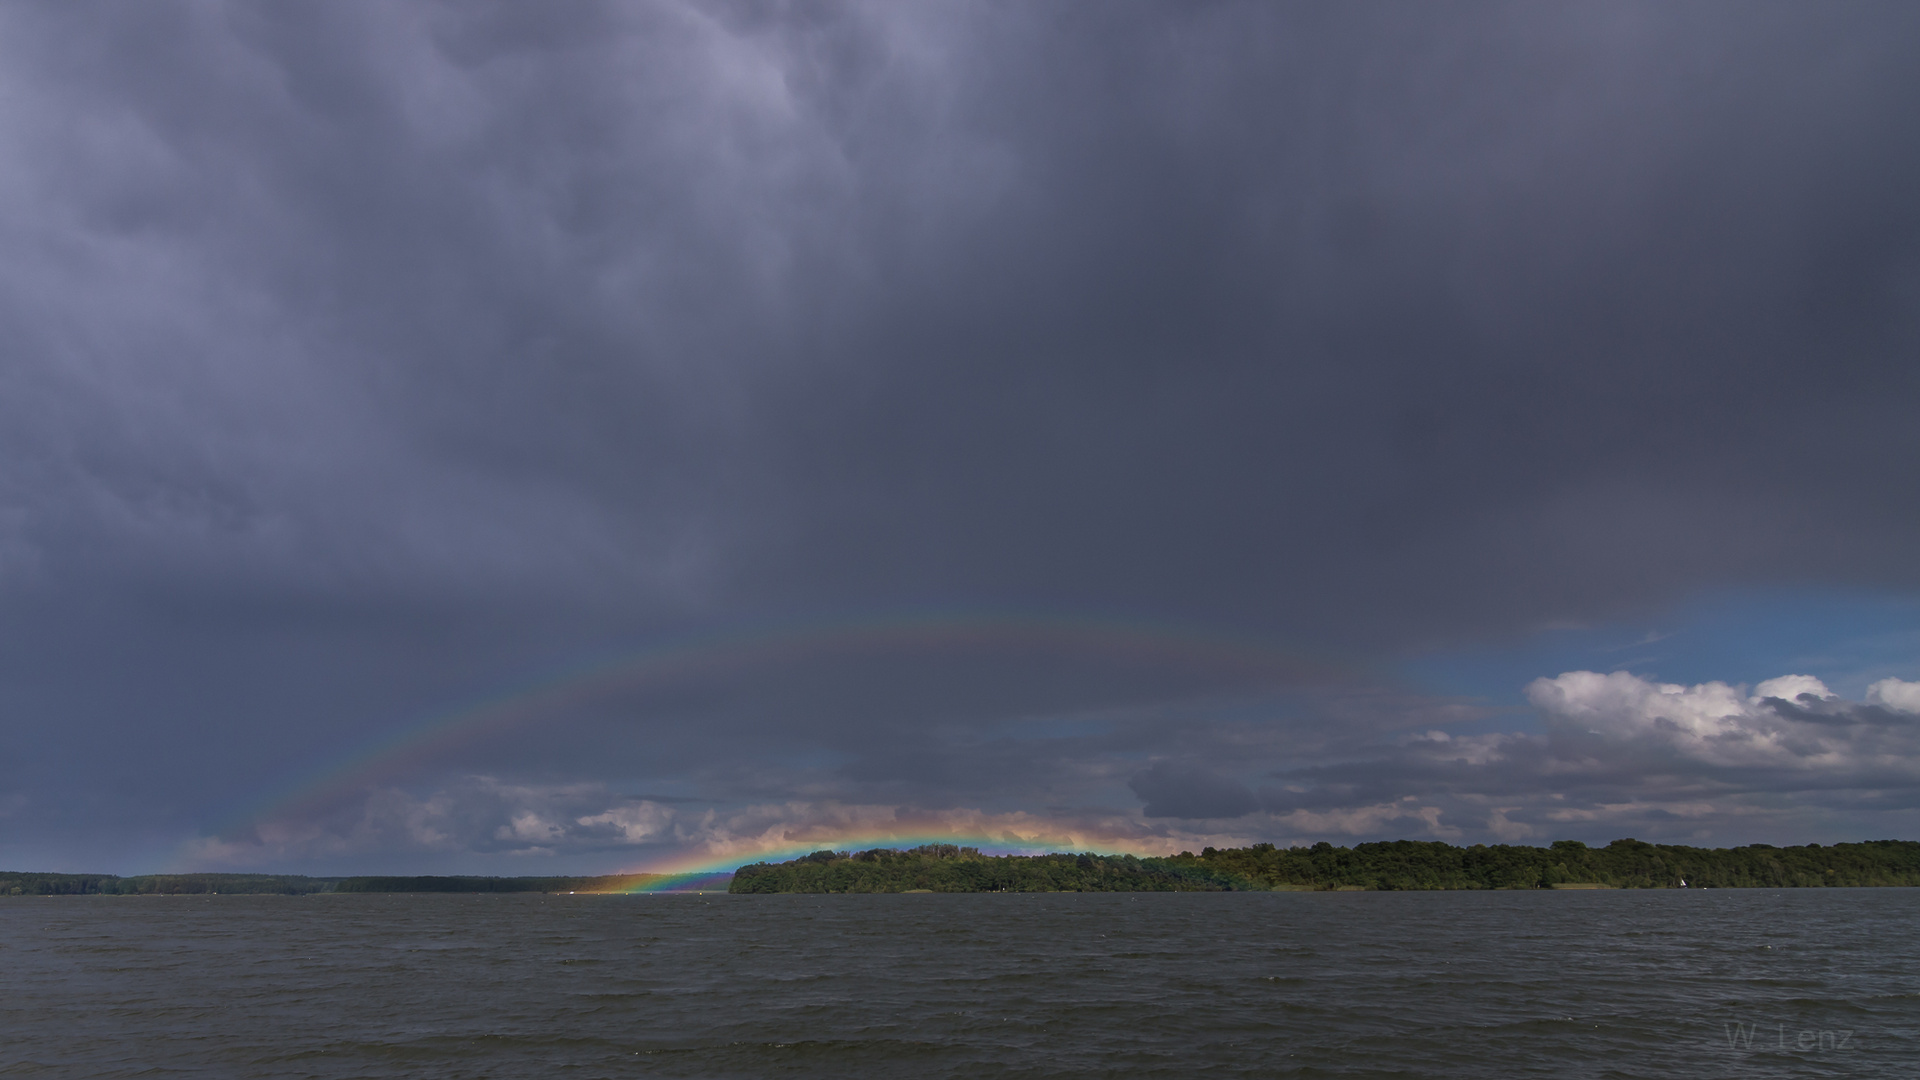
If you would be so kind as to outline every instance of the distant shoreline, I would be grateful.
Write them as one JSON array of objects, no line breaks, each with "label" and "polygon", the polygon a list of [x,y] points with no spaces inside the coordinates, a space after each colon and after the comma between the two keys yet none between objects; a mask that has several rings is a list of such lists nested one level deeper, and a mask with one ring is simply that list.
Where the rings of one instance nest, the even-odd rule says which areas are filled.
[{"label": "distant shoreline", "polygon": [[1326,843],[1283,849],[1271,844],[1149,858],[1091,853],[985,857],[974,849],[934,844],[907,850],[821,851],[779,864],[749,864],[736,870],[730,893],[1175,891],[1381,891],[1702,888],[1920,887],[1920,842],[1894,840],[1781,848],[1763,844],[1721,849],[1652,844],[1624,838],[1598,849],[1576,841],[1558,841],[1546,847],[1479,845],[1460,847],[1438,842],[1396,841],[1337,847]]},{"label": "distant shoreline", "polygon": [[[1920,842],[1896,840],[1788,847],[1699,848],[1622,839],[1600,848],[1562,840],[1545,847],[1405,841],[1284,848],[1266,844],[1157,857],[1087,853],[991,856],[953,845],[928,845],[907,850],[821,851],[788,862],[748,864],[735,871],[725,889],[732,894],[809,893],[1009,892],[1558,890],[1683,888],[1920,887]],[[125,876],[0,871],[0,898],[65,895],[301,895],[350,893],[567,894],[601,895],[653,891],[684,875],[640,874],[573,876],[376,875],[170,874]],[[713,892],[727,874],[702,875],[699,887],[678,891]]]},{"label": "distant shoreline", "polygon": [[[258,874],[168,874],[128,876],[0,871],[0,897],[67,895],[304,895],[346,893],[465,893],[619,894],[645,890],[679,876],[663,874],[630,874],[582,876],[342,876],[328,877]],[[709,875],[701,880],[711,882],[726,875]],[[706,888],[685,891],[718,891]]]}]

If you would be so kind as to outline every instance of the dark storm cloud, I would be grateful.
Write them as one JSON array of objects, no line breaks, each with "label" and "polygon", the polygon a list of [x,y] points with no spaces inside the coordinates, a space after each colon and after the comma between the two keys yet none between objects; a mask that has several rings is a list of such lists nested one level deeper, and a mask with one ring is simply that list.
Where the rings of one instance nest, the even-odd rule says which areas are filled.
[{"label": "dark storm cloud", "polygon": [[[191,832],[356,742],[521,674],[703,628],[943,606],[1102,613],[1226,629],[1365,663],[1414,644],[1500,637],[1547,620],[1617,617],[1699,589],[1787,580],[1914,588],[1920,337],[1920,19],[1906,6],[812,5],[332,4],[20,7],[3,16],[0,314],[9,328],[0,405],[0,586],[6,590],[8,753],[24,777],[6,803],[29,852],[122,850],[85,837]],[[675,779],[714,797],[1100,810],[1144,797],[1148,814],[1235,810],[1246,775],[1209,787],[1228,746],[1261,769],[1330,768],[1322,749],[1389,738],[1454,703],[1410,702],[1342,720],[1374,691],[1115,681],[1111,670],[918,671],[885,656],[812,676],[635,700],[468,751],[469,794]],[[1265,794],[1270,810],[1310,812],[1314,796]]]},{"label": "dark storm cloud", "polygon": [[1259,802],[1248,788],[1236,780],[1206,770],[1160,762],[1131,779],[1128,786],[1144,800],[1143,813],[1148,817],[1170,817],[1192,819],[1230,819],[1243,817],[1258,808]]}]

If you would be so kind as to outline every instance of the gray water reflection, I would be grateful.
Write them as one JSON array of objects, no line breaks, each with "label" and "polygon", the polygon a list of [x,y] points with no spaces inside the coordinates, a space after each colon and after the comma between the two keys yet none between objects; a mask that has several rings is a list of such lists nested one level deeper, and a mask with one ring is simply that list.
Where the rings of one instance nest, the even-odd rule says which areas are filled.
[{"label": "gray water reflection", "polygon": [[1248,1076],[1912,1076],[1920,1072],[1920,889],[1506,893],[779,896],[408,896],[23,898],[0,901],[0,1074],[11,1076],[459,1077],[580,1076],[1185,1076],[1197,1071]]}]

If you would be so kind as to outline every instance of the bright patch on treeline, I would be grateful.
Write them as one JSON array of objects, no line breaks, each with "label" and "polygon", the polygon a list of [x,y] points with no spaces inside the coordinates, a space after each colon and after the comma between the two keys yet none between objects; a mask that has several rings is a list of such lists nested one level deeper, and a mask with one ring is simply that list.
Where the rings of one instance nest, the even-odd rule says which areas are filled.
[{"label": "bright patch on treeline", "polygon": [[1549,847],[1482,845],[1459,847],[1439,842],[1397,841],[1337,847],[1327,843],[1282,849],[1270,844],[1144,859],[1129,855],[1069,854],[982,856],[976,849],[944,845],[851,852],[819,851],[786,863],[745,865],[734,874],[731,893],[1169,891],[1540,889],[1557,887],[1678,888],[1920,886],[1920,842],[1895,840],[1780,848],[1762,844],[1726,849],[1660,845],[1624,838],[1597,849],[1576,841],[1556,841]]}]

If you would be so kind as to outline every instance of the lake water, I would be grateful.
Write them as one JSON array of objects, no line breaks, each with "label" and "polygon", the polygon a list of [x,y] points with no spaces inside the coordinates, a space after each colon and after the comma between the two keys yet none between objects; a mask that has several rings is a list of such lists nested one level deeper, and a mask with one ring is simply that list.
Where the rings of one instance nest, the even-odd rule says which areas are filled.
[{"label": "lake water", "polygon": [[1046,1076],[1635,1077],[1920,1076],[1920,889],[1771,891],[783,896],[322,895],[307,897],[85,897],[0,900],[0,1075],[80,1077],[487,1077]]}]

